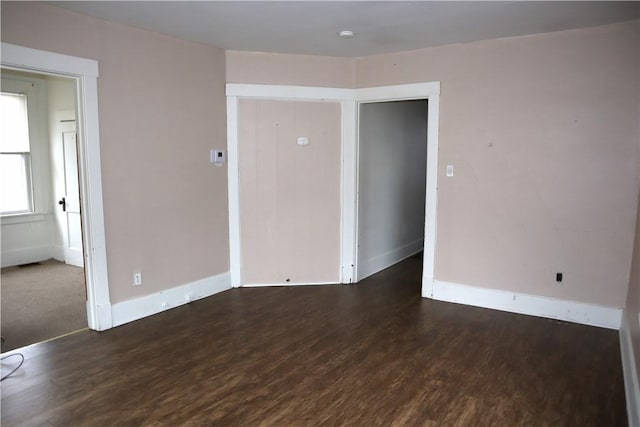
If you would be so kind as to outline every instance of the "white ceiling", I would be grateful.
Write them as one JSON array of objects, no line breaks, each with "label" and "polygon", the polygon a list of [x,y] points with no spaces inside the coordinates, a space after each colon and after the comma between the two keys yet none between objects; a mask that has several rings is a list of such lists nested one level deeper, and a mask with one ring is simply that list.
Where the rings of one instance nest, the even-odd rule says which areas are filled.
[{"label": "white ceiling", "polygon": [[[51,4],[80,13],[227,49],[287,53],[352,57],[415,49],[462,42],[548,32],[632,20],[640,18],[640,2],[500,2],[352,1],[164,1],[120,2],[97,1],[64,1]],[[354,30],[356,35],[353,39],[344,40],[337,37],[337,32],[344,29]]]}]

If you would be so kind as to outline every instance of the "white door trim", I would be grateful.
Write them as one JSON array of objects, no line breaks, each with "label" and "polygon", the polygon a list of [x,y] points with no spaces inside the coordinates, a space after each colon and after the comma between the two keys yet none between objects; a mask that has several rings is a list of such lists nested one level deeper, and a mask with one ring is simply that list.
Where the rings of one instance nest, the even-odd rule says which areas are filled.
[{"label": "white door trim", "polygon": [[87,305],[88,327],[94,330],[105,330],[112,327],[112,317],[107,268],[101,176],[97,82],[98,74],[98,61],[54,53],[10,44],[2,42],[1,47],[1,66],[9,68],[75,77],[77,81],[77,98],[78,107],[77,118],[79,141],[78,153],[79,165],[79,183],[80,187],[83,229],[83,238],[87,292]]},{"label": "white door trim", "polygon": [[266,85],[256,84],[226,84],[226,95],[230,96],[255,99],[270,99],[308,101],[330,101],[353,100],[355,89],[334,88],[303,86]]},{"label": "white door trim", "polygon": [[[357,89],[355,95],[358,104],[363,103],[428,99],[427,152],[427,161],[425,213],[424,259],[423,263],[422,296],[431,298],[433,294],[434,281],[435,249],[436,242],[438,155],[439,115],[440,81],[421,83],[364,88]],[[357,230],[356,228],[355,259],[356,269],[355,273],[357,278]],[[357,219],[357,204],[355,214]]]},{"label": "white door trim", "polygon": [[[345,174],[351,174],[352,160],[345,162],[345,158],[349,157],[352,150],[344,147],[350,145],[355,146],[355,133],[345,131],[347,125],[355,129],[354,113],[355,109],[354,95],[354,89],[314,87],[242,84],[226,84],[227,104],[227,143],[229,222],[230,265],[231,283],[233,287],[243,286],[241,274],[241,249],[239,159],[239,99],[263,99],[292,101],[341,102],[342,140],[342,157],[343,165],[341,183],[341,194],[343,199],[354,192],[356,187],[345,182]],[[339,271],[341,283],[350,283],[353,277],[344,266],[353,264],[353,237],[348,237],[352,230],[352,226],[345,217],[343,207],[341,218],[341,265]],[[277,285],[291,285],[291,283],[283,283]]]},{"label": "white door trim", "polygon": [[434,97],[440,95],[440,81],[431,82],[407,84],[384,86],[355,89],[355,100],[362,102],[372,102],[395,101],[399,101],[417,99],[426,99],[430,97]]},{"label": "white door trim", "polygon": [[357,103],[353,100],[342,101],[342,143],[341,190],[341,283],[352,283],[356,281],[357,220],[357,134],[358,112]]},{"label": "white door trim", "polygon": [[227,85],[227,156],[229,223],[230,267],[230,271],[231,287],[237,287],[241,286],[241,248],[240,229],[239,162],[239,130],[238,123],[239,97],[229,95],[229,85]]},{"label": "white door trim", "polygon": [[228,161],[230,257],[231,286],[237,287],[242,285],[241,270],[239,184],[239,162],[238,141],[239,123],[238,112],[239,100],[243,98],[284,100],[341,102],[342,120],[341,232],[340,277],[341,283],[352,283],[356,279],[357,261],[357,150],[358,102],[374,102],[419,99],[428,99],[427,168],[424,257],[422,295],[426,297],[433,295],[436,230],[437,176],[438,156],[439,108],[440,82],[420,83],[356,89],[292,86],[240,84],[226,84],[227,105]]}]

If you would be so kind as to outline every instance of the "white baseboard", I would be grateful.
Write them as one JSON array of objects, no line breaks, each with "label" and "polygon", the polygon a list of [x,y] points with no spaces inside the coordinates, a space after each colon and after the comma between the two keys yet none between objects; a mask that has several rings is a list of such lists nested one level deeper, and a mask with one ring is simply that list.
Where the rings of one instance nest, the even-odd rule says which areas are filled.
[{"label": "white baseboard", "polygon": [[439,281],[435,281],[433,285],[433,294],[428,296],[423,289],[423,297],[430,297],[436,300],[458,303],[510,312],[537,316],[612,329],[620,329],[622,309],[595,305],[564,300],[478,287]]},{"label": "white baseboard", "polygon": [[408,244],[376,256],[358,263],[357,282],[391,266],[423,250],[424,246],[424,239],[418,239]]},{"label": "white baseboard", "polygon": [[51,258],[64,263],[65,256],[64,255],[64,250],[62,246],[56,245],[52,247]]},{"label": "white baseboard", "polygon": [[64,262],[67,264],[83,268],[84,266],[84,262],[83,253],[82,249],[64,248]]},{"label": "white baseboard", "polygon": [[1,255],[1,268],[44,261],[53,257],[53,246],[42,246],[38,247],[25,248],[8,251],[3,251]]},{"label": "white baseboard", "polygon": [[[631,427],[640,427],[640,387],[638,383],[637,369],[635,361],[634,353],[627,314],[623,313],[620,331],[620,342],[625,392],[628,416],[628,425]],[[637,320],[634,315],[634,321]]]},{"label": "white baseboard", "polygon": [[114,327],[146,317],[203,298],[207,297],[226,290],[231,289],[231,285],[230,272],[225,273],[203,279],[146,296],[117,303],[111,306],[112,312],[112,318]]},{"label": "white baseboard", "polygon": [[52,249],[51,258],[55,259],[66,264],[82,268],[84,267],[84,258],[82,249],[73,249],[61,246],[53,246]]}]

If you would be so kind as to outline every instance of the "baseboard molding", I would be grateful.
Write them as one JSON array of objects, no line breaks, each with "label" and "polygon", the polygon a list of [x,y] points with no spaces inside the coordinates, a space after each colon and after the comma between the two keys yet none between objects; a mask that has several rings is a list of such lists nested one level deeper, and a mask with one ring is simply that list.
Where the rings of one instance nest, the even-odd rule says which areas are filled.
[{"label": "baseboard molding", "polygon": [[422,295],[441,301],[451,302],[474,306],[555,319],[616,330],[620,329],[622,314],[622,309],[595,305],[564,300],[478,287],[439,281],[434,281],[432,295]]},{"label": "baseboard molding", "polygon": [[63,248],[64,258],[64,262],[67,264],[83,268],[84,266],[84,262],[83,251],[80,249]]},{"label": "baseboard molding", "polygon": [[52,247],[51,257],[56,260],[64,263],[65,258],[64,253],[64,248],[61,246],[56,245]]},{"label": "baseboard molding", "polygon": [[640,427],[640,387],[638,383],[637,369],[635,361],[634,352],[629,325],[629,320],[625,312],[623,313],[620,331],[620,342],[625,392],[628,416],[628,425],[631,427]]},{"label": "baseboard molding", "polygon": [[82,249],[74,249],[66,248],[62,246],[52,246],[51,258],[70,265],[82,268],[84,267],[84,257]]},{"label": "baseboard molding", "polygon": [[3,251],[1,255],[1,268],[44,261],[53,258],[54,250],[52,246],[41,246],[39,247],[35,247],[19,249],[8,251]]},{"label": "baseboard molding", "polygon": [[230,272],[225,273],[203,279],[146,296],[117,303],[111,306],[112,312],[113,327],[118,326],[180,306],[196,300],[204,298],[226,290],[231,289],[231,285]]},{"label": "baseboard molding", "polygon": [[424,239],[418,239],[408,244],[376,256],[358,263],[357,282],[391,266],[423,250],[424,246]]}]

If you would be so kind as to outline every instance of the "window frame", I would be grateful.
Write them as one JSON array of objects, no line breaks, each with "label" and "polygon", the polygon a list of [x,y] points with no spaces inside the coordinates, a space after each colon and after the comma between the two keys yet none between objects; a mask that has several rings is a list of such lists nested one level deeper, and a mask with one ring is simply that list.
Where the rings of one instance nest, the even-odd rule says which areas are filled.
[{"label": "window frame", "polygon": [[35,213],[34,208],[34,199],[33,182],[32,173],[33,175],[31,160],[31,151],[27,152],[0,152],[0,156],[20,156],[25,164],[25,172],[27,199],[28,205],[27,210],[4,211],[0,210],[0,216],[5,217],[9,216],[31,214]]},{"label": "window frame", "polygon": [[27,129],[29,141],[29,151],[14,151],[6,152],[0,150],[0,156],[21,156],[25,170],[25,180],[27,200],[28,205],[26,210],[2,211],[0,207],[0,216],[6,217],[7,216],[30,214],[34,213],[33,180],[32,174],[33,176],[31,157],[31,134],[29,114],[29,98],[27,93],[25,93],[9,90],[0,90],[0,94],[24,95],[27,113]]},{"label": "window frame", "polygon": [[0,92],[26,95],[29,135],[29,152],[1,152],[1,154],[22,155],[27,165],[27,186],[29,205],[29,211],[14,211],[0,212],[0,218],[31,216],[43,214],[50,210],[50,203],[51,192],[49,187],[50,163],[48,142],[46,92],[45,80],[38,78],[11,74],[10,70],[4,70],[1,78],[2,82]]}]

